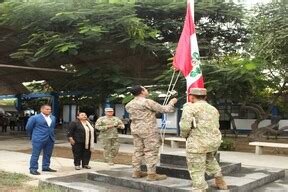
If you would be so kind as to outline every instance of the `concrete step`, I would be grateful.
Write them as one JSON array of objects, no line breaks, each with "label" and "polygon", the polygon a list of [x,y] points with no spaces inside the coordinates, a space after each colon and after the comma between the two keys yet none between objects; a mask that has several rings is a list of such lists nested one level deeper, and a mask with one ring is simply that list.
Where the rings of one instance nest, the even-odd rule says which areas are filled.
[{"label": "concrete step", "polygon": [[[172,177],[184,179],[189,179],[190,181],[190,175],[188,171],[187,166],[183,166],[166,164],[161,164],[156,167],[157,173],[161,174],[165,174],[170,177]],[[227,163],[221,162],[220,165],[222,169],[222,173],[224,174],[228,174],[234,172],[239,172],[241,169],[241,163]],[[144,165],[140,168],[144,171],[146,171],[147,170],[145,165]],[[211,177],[206,175],[206,179],[211,179]]]},{"label": "concrete step", "polygon": [[286,178],[278,180],[272,183],[270,183],[254,190],[253,192],[287,192],[288,190],[288,178],[286,173]]},{"label": "concrete step", "polygon": [[[285,176],[285,170],[283,169],[269,168],[258,167],[246,166],[242,166],[241,170],[240,172],[232,173],[225,175],[225,180],[228,184],[231,192],[250,192],[254,191],[254,190],[278,180],[279,179],[283,179]],[[215,181],[211,180],[207,184],[211,184]]]},{"label": "concrete step", "polygon": [[[101,171],[93,173],[89,173],[88,178],[95,181],[99,181],[111,184],[132,188],[138,189],[142,191],[156,192],[172,192],[191,191],[191,181],[189,180],[169,177],[167,180],[150,182],[145,179],[147,178],[135,179],[131,178],[132,170],[131,168],[119,168],[106,171]],[[244,167],[240,171],[233,173],[228,174],[225,178],[226,181],[229,186],[229,191],[234,192],[248,192],[254,189],[277,180],[285,176],[284,170],[271,168],[265,168],[257,167],[259,168],[251,167]],[[214,179],[208,181],[210,187],[214,182]],[[208,191],[218,191],[211,186]]]},{"label": "concrete step", "polygon": [[[110,170],[106,170],[71,176],[48,179],[45,181],[41,181],[42,185],[51,185],[60,187],[66,191],[92,191],[90,192],[99,191],[132,192],[136,191],[153,192],[182,192],[191,191],[191,181],[186,179],[182,179],[169,177],[165,180],[159,181],[148,181],[144,178],[137,179],[131,178],[132,172],[132,168],[115,168]],[[227,191],[236,192],[251,192],[255,189],[284,177],[285,173],[284,170],[269,168],[243,167],[239,172],[228,174],[225,178],[229,188]],[[212,187],[207,190],[211,192],[219,190]],[[213,185],[214,181],[212,179],[208,181],[209,186]]]},{"label": "concrete step", "polygon": [[56,191],[77,192],[140,192],[140,190],[124,187],[114,185],[107,183],[96,181],[90,180],[88,179],[88,175],[89,174],[85,173],[83,174],[79,174],[68,176],[54,178],[50,178],[43,181],[43,180],[39,181],[39,185],[42,186],[53,186],[58,188],[60,190],[54,190]]},{"label": "concrete step", "polygon": [[[183,166],[187,166],[186,159],[186,152],[184,151],[176,151],[172,153],[162,153],[160,156],[160,163],[163,164],[177,165]],[[217,153],[215,157],[218,162],[220,162],[220,153]]]},{"label": "concrete step", "polygon": [[182,192],[191,191],[191,181],[182,179],[168,177],[168,179],[160,181],[147,181],[146,178],[140,178],[136,179],[131,177],[132,173],[132,169],[130,168],[118,168],[110,170],[105,170],[92,173],[89,173],[88,178],[91,180],[98,181],[115,185],[120,186],[137,189],[141,191],[148,192]]},{"label": "concrete step", "polygon": [[132,135],[122,134],[118,134],[118,139],[119,143],[128,144],[133,144],[133,136]]}]

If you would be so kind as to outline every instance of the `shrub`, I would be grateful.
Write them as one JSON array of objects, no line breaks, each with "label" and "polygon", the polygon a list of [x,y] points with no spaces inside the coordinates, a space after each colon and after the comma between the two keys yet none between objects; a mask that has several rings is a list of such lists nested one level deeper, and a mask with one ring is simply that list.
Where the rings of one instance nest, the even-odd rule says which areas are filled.
[{"label": "shrub", "polygon": [[231,139],[224,138],[223,141],[220,146],[219,150],[226,151],[234,151],[235,149],[235,144],[233,140]]}]

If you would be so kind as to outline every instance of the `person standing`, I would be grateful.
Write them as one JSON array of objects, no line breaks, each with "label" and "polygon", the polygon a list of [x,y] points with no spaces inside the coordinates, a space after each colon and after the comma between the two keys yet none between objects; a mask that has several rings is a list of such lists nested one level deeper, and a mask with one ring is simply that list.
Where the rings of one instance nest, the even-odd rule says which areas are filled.
[{"label": "person standing", "polygon": [[12,114],[12,116],[10,118],[10,124],[9,122],[10,129],[11,131],[15,131],[15,128],[17,120],[16,114]]},{"label": "person standing", "polygon": [[[25,130],[29,117],[30,119],[30,115],[27,113],[26,113],[23,119],[24,126],[21,128],[21,131],[27,131]],[[23,128],[23,129],[22,130],[22,128]]]},{"label": "person standing", "polygon": [[24,116],[22,115],[18,115],[17,120],[17,131],[20,131],[24,129],[23,127],[24,125]]},{"label": "person standing", "polygon": [[88,118],[91,123],[95,124],[98,118],[98,115],[96,111],[95,113],[90,115],[89,118]]},{"label": "person standing", "polygon": [[[176,98],[172,99],[166,106],[161,105],[153,100],[147,98],[149,94],[148,90],[142,86],[138,85],[131,88],[130,91],[134,96],[134,99],[125,106],[131,120],[131,133],[133,137],[134,148],[134,152],[132,158],[133,173],[132,176],[134,178],[139,178],[147,176],[148,181],[162,180],[168,177],[165,175],[156,174],[156,166],[159,160],[160,137],[157,126],[156,117],[156,113],[163,113],[174,112],[175,109],[174,106],[178,100]],[[140,166],[141,168],[143,158],[144,158],[147,166],[147,173],[141,171]]]},{"label": "person standing", "polygon": [[77,116],[77,120],[70,123],[68,133],[68,139],[70,143],[72,146],[72,153],[73,151],[75,169],[80,171],[81,167],[80,166],[82,160],[82,168],[89,169],[91,169],[90,165],[89,167],[89,162],[91,157],[91,153],[94,148],[94,129],[93,127],[87,119],[87,115],[83,112],[79,112]]},{"label": "person standing", "polygon": [[127,134],[128,130],[130,126],[130,119],[124,115],[123,115],[122,119],[121,119],[125,127],[122,131],[122,134]]},{"label": "person standing", "polygon": [[219,129],[219,113],[217,109],[211,105],[206,102],[206,97],[207,91],[203,88],[192,88],[189,97],[190,102],[186,103],[183,108],[183,111],[180,123],[180,135],[187,139],[186,144],[186,155],[188,168],[192,182],[192,190],[196,192],[201,192],[205,191],[208,187],[207,183],[205,180],[205,172],[209,175],[215,176],[215,187],[225,191],[227,187],[222,175],[221,168],[215,158],[218,148],[220,147],[222,135]]},{"label": "person standing", "polygon": [[38,171],[38,163],[39,155],[43,149],[42,171],[51,172],[56,172],[56,170],[51,169],[50,166],[50,159],[52,155],[54,145],[55,141],[55,137],[54,130],[56,126],[56,118],[52,115],[51,114],[51,106],[46,104],[42,105],[40,109],[41,113],[30,117],[28,120],[26,127],[27,133],[30,138],[31,138],[32,142],[32,153],[30,161],[30,173],[33,175],[41,175]]},{"label": "person standing", "polygon": [[2,132],[7,132],[7,128],[9,124],[9,120],[7,116],[5,114],[1,117],[0,118],[3,120],[0,120],[2,124]]},{"label": "person standing", "polygon": [[120,119],[120,118],[113,116],[114,112],[113,108],[105,108],[105,116],[99,118],[96,122],[95,126],[100,132],[99,138],[101,142],[104,149],[104,158],[106,163],[107,161],[110,166],[114,165],[114,159],[118,153],[120,144],[119,145],[118,137],[118,133],[117,129],[124,129],[125,127],[123,123]]}]

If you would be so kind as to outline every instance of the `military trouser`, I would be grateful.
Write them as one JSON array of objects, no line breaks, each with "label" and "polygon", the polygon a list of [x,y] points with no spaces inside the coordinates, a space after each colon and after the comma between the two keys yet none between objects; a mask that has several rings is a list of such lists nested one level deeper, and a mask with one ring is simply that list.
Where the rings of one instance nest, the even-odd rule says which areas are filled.
[{"label": "military trouser", "polygon": [[141,169],[142,160],[145,158],[145,160],[147,168],[148,173],[156,173],[156,166],[159,160],[158,154],[159,154],[160,141],[160,137],[158,133],[151,133],[151,134],[143,136],[144,135],[133,134],[134,152],[132,158],[132,164],[134,171],[140,171]]},{"label": "military trouser", "polygon": [[221,168],[215,158],[216,152],[215,150],[215,152],[203,153],[192,153],[186,152],[187,154],[187,162],[188,168],[192,182],[192,190],[204,190],[208,188],[208,184],[205,180],[205,173],[206,171],[207,175],[213,176],[215,177],[222,176],[221,169]]},{"label": "military trouser", "polygon": [[113,162],[114,159],[118,153],[120,145],[118,141],[118,138],[101,138],[101,143],[104,149],[104,153],[103,154],[105,161],[106,162]]}]

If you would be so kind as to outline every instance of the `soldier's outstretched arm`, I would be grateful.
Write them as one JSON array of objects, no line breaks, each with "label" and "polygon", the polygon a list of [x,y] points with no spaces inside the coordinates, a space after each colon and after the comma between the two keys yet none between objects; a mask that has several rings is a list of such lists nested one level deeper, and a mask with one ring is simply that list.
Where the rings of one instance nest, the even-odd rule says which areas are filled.
[{"label": "soldier's outstretched arm", "polygon": [[146,107],[149,109],[158,113],[167,113],[171,112],[170,113],[175,111],[174,104],[171,102],[170,102],[166,105],[162,105],[150,99],[147,99]]},{"label": "soldier's outstretched arm", "polygon": [[193,110],[192,112],[190,105],[189,107],[189,103],[187,103],[183,106],[183,110],[180,122],[179,125],[180,123],[180,136],[186,138],[188,137],[190,132],[192,128],[193,118]]}]

